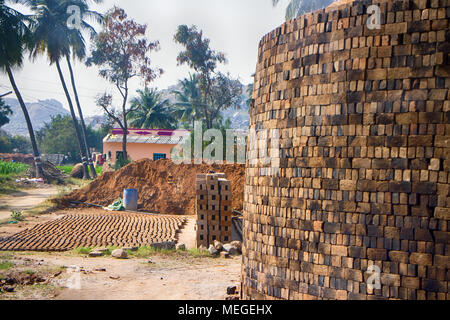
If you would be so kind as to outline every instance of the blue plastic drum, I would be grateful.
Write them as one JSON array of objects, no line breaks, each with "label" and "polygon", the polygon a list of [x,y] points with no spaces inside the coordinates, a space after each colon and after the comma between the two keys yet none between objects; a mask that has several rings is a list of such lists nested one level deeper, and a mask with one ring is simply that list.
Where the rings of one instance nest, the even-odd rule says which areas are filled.
[{"label": "blue plastic drum", "polygon": [[138,203],[138,193],[137,189],[124,189],[123,193],[123,197],[124,205],[125,209],[131,211],[137,211]]}]

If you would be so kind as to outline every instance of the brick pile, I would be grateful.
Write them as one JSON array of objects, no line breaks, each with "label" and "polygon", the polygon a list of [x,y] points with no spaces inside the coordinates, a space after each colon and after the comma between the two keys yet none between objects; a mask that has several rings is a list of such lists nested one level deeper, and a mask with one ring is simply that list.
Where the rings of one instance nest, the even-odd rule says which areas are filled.
[{"label": "brick pile", "polygon": [[197,238],[197,247],[203,246],[206,247],[213,244],[215,240],[225,243],[232,241],[231,233],[232,227],[232,200],[231,183],[225,178],[225,174],[221,173],[212,173],[210,174],[197,174],[196,183],[196,208],[197,222],[196,226]]},{"label": "brick pile", "polygon": [[[450,299],[448,285],[450,256],[448,223],[450,219],[450,98],[449,33],[450,4],[449,0],[377,1],[359,1],[310,13],[287,22],[263,38],[260,43],[250,122],[250,129],[280,129],[279,171],[267,177],[263,161],[247,165],[244,201],[244,244],[242,282],[244,299]],[[367,9],[370,4],[378,4],[381,10],[381,29],[369,30]],[[366,271],[372,264],[380,268],[381,289],[368,290],[368,280],[373,273]],[[258,153],[249,146],[249,155],[257,157]]]},{"label": "brick pile", "polygon": [[176,236],[186,219],[178,216],[154,216],[141,214],[98,211],[92,214],[67,214],[61,218],[37,225],[7,238],[0,238],[0,250],[19,251],[65,251],[81,247],[122,246],[148,246],[154,243],[176,241]]}]

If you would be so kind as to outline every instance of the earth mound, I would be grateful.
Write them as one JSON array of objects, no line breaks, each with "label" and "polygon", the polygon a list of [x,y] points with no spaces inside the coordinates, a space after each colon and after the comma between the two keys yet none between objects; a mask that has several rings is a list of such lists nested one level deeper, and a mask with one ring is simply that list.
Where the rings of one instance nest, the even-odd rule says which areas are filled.
[{"label": "earth mound", "polygon": [[115,172],[106,172],[87,186],[72,193],[58,200],[59,205],[68,206],[71,201],[83,202],[96,205],[107,206],[123,195],[123,189],[133,188],[137,189],[139,195],[138,210],[155,213],[190,215],[195,214],[195,182],[197,173],[207,173],[211,171],[225,173],[227,178],[232,183],[233,205],[234,210],[242,211],[245,173],[245,164],[225,164],[221,165],[215,164],[210,165],[176,164],[169,160],[161,160],[155,161],[144,159],[132,163]]}]

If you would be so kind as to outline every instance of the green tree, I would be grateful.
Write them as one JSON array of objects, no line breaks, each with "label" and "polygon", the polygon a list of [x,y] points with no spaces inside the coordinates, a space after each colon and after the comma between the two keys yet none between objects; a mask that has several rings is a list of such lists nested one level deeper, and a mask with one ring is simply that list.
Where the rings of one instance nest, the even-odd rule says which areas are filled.
[{"label": "green tree", "polygon": [[138,96],[131,100],[131,107],[132,111],[128,114],[129,125],[138,128],[143,128],[154,129],[158,128],[165,129],[170,129],[174,128],[175,119],[172,116],[169,109],[170,103],[168,99],[162,100],[161,95],[156,89],[150,89],[146,88],[143,90],[137,90]]},{"label": "green tree", "polygon": [[86,7],[85,1],[77,0],[21,0],[20,2],[29,5],[34,13],[31,28],[33,32],[33,42],[32,55],[35,57],[40,54],[47,54],[51,65],[55,64],[69,107],[75,129],[76,137],[78,141],[80,155],[83,163],[83,179],[90,179],[87,161],[87,147],[84,143],[70,94],[68,90],[61,66],[59,61],[70,56],[73,50],[76,56],[83,56],[85,48],[81,44],[85,42],[83,41],[80,28],[70,28],[68,22],[71,16],[69,6],[76,6],[80,8],[80,13],[86,11],[81,9]]},{"label": "green tree", "polygon": [[238,107],[237,101],[242,92],[242,86],[238,85],[239,81],[231,79],[229,75],[226,75],[216,71],[218,63],[227,63],[224,53],[210,49],[210,40],[203,37],[203,32],[197,30],[196,26],[189,27],[185,25],[180,25],[174,37],[174,41],[183,46],[185,50],[181,51],[177,58],[178,65],[186,64],[196,72],[198,73],[199,87],[202,97],[202,114],[208,128],[212,128],[217,120],[222,110],[232,107]]},{"label": "green tree", "polygon": [[201,111],[203,106],[202,101],[198,78],[196,74],[190,74],[188,78],[180,81],[181,90],[176,90],[172,92],[175,96],[177,100],[174,104],[174,116],[179,119],[181,123],[185,123],[193,129],[195,120],[199,120],[201,116]]},{"label": "green tree", "polygon": [[[327,7],[327,6],[337,0],[291,0],[288,5],[286,9],[286,20],[290,20],[295,18],[303,14]],[[281,0],[272,0],[273,5],[275,6],[279,4]]]},{"label": "green tree", "polygon": [[25,118],[32,146],[34,156],[36,171],[36,177],[40,178],[44,177],[40,159],[40,155],[36,141],[35,135],[29,114],[24,101],[15,80],[12,69],[15,67],[21,67],[23,62],[23,54],[25,50],[31,44],[31,33],[26,23],[29,19],[17,11],[6,5],[4,0],[0,0],[0,69],[6,72]]},{"label": "green tree", "polygon": [[9,123],[9,119],[8,116],[12,114],[12,112],[11,108],[7,105],[5,104],[4,100],[0,98],[0,127],[4,125]]},{"label": "green tree", "polygon": [[[41,129],[37,133],[38,142],[44,153],[51,154],[64,154],[68,156],[69,160],[74,163],[80,162],[82,160],[79,153],[78,142],[76,136],[75,129],[72,123],[72,117],[59,115],[55,117]],[[102,150],[102,140],[104,136],[102,131],[93,130],[91,126],[87,126],[86,129],[87,139],[88,143],[98,150]]]},{"label": "green tree", "polygon": [[147,25],[142,25],[137,23],[131,19],[127,19],[127,15],[123,9],[115,7],[106,14],[104,21],[104,28],[96,37],[94,43],[94,49],[90,58],[86,62],[87,66],[96,65],[100,67],[99,75],[115,85],[122,98],[122,104],[118,111],[112,105],[112,96],[106,93],[97,100],[97,105],[102,108],[107,116],[120,126],[123,131],[122,150],[124,160],[128,160],[127,147],[128,121],[128,114],[134,110],[127,107],[129,95],[129,81],[133,78],[137,77],[141,79],[146,86],[162,73],[162,69],[152,69],[149,54],[152,51],[159,49],[159,41],[149,42],[146,37]]}]

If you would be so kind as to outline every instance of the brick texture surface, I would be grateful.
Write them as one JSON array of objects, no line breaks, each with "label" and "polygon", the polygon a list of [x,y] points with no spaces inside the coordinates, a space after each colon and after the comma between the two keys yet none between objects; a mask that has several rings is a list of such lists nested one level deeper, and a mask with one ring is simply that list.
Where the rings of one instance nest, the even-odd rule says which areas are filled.
[{"label": "brick texture surface", "polygon": [[[450,0],[405,0],[397,1],[375,0],[354,2],[310,13],[287,22],[263,38],[260,43],[250,115],[250,130],[279,129],[280,152],[274,153],[270,141],[265,145],[267,154],[272,155],[272,162],[257,161],[259,153],[249,144],[244,201],[244,236],[242,282],[242,297],[250,299],[448,299],[450,176],[450,56]],[[381,29],[371,30],[366,26],[368,5],[379,5],[381,12]],[[372,274],[366,271],[372,265],[379,267],[381,288],[371,290],[366,282]],[[280,165],[275,171],[270,167],[274,162]]]}]

